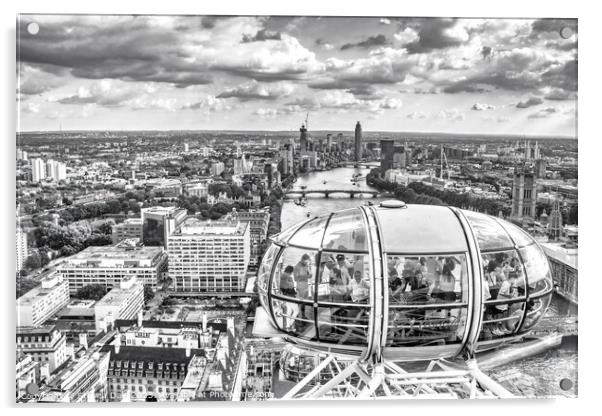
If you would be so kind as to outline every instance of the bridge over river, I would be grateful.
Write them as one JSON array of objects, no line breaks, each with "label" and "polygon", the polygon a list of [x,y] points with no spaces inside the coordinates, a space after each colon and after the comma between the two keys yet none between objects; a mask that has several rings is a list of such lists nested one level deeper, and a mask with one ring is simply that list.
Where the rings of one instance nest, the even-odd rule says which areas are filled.
[{"label": "bridge over river", "polygon": [[284,193],[285,198],[291,198],[302,197],[304,198],[308,195],[323,195],[326,199],[332,194],[345,194],[354,199],[356,195],[369,195],[374,198],[385,195],[380,192],[375,190],[363,189],[292,189],[288,190]]}]

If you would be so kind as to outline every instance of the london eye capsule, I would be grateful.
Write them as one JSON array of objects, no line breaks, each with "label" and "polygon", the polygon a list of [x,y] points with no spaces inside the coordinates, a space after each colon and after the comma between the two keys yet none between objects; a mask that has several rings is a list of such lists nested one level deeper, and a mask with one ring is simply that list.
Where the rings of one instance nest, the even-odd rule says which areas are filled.
[{"label": "london eye capsule", "polygon": [[466,353],[470,354],[522,338],[532,329],[543,315],[551,299],[553,287],[548,261],[541,247],[530,235],[511,223],[487,215],[445,206],[408,205],[396,199],[376,205],[365,205],[312,218],[273,236],[259,270],[257,287],[263,308],[259,308],[256,320],[263,320],[263,334],[276,335],[305,348],[368,360],[423,360],[454,357]]}]

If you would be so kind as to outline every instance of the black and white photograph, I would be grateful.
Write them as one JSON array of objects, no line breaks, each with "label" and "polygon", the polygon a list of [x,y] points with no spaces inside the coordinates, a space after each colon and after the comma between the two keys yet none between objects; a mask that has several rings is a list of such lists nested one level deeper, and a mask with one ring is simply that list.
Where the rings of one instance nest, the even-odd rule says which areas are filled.
[{"label": "black and white photograph", "polygon": [[574,17],[500,17],[347,15],[343,7],[339,16],[220,14],[114,14],[22,13],[16,16],[16,153],[14,194],[16,318],[15,329],[16,406],[116,402],[127,409],[139,402],[255,402],[260,401],[305,402],[314,400],[521,399],[578,398],[578,19]]}]

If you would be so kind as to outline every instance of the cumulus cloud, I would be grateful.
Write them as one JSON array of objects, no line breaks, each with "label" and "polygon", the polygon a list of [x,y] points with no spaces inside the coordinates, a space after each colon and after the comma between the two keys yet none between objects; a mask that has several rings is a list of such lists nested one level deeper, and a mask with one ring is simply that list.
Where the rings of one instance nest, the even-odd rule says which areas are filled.
[{"label": "cumulus cloud", "polygon": [[288,83],[261,84],[254,80],[249,82],[224,91],[217,96],[217,98],[237,98],[242,101],[257,100],[274,100],[279,98],[289,96],[295,89],[295,85]]},{"label": "cumulus cloud", "polygon": [[83,86],[78,88],[75,94],[64,97],[56,100],[58,103],[63,104],[80,105],[87,104],[95,104],[104,107],[121,107],[145,91],[136,85],[132,85],[108,79],[93,83],[89,86]]},{"label": "cumulus cloud", "polygon": [[537,119],[546,118],[553,114],[558,112],[558,109],[554,107],[547,107],[529,115],[528,118],[531,119]]},{"label": "cumulus cloud", "polygon": [[333,45],[322,38],[319,38],[315,40],[315,44],[320,47],[326,50],[330,50],[334,49],[334,47]]},{"label": "cumulus cloud", "polygon": [[[266,31],[260,18],[248,17],[221,18],[207,21],[204,17],[199,24],[198,17],[144,16],[89,16],[67,19],[63,16],[48,15],[39,17],[39,23],[45,29],[39,34],[33,37],[26,32],[26,25],[19,25],[20,46],[18,59],[31,65],[47,65],[66,69],[75,77],[93,79],[109,78],[130,81],[157,82],[170,83],[180,87],[209,84],[213,82],[217,70],[252,78],[270,80],[297,79],[318,65],[314,54],[299,43],[297,39],[290,36]],[[244,42],[240,42],[240,33],[255,33]]]},{"label": "cumulus cloud", "polygon": [[207,95],[202,97],[191,103],[185,104],[179,108],[185,110],[201,110],[206,113],[212,112],[225,111],[230,111],[235,107],[227,103],[226,100],[218,98],[212,95]]},{"label": "cumulus cloud", "polygon": [[253,36],[247,35],[243,35],[242,43],[245,43],[262,41],[273,40],[281,40],[281,33],[277,32],[269,31],[265,29],[261,29]]},{"label": "cumulus cloud", "polygon": [[406,49],[411,53],[424,53],[439,49],[443,49],[460,45],[468,41],[469,35],[463,27],[457,24],[458,19],[443,19],[436,18],[432,19],[423,19],[417,32],[418,39],[406,45]]},{"label": "cumulus cloud", "polygon": [[442,110],[436,114],[436,118],[449,120],[454,121],[460,121],[465,119],[465,114],[460,111],[457,109],[450,109],[448,110]]},{"label": "cumulus cloud", "polygon": [[21,64],[19,67],[19,72],[17,93],[22,96],[39,95],[65,84],[66,80],[61,75],[46,71],[40,67],[35,67],[25,64]]},{"label": "cumulus cloud", "polygon": [[428,116],[427,115],[425,112],[419,111],[415,111],[417,112],[412,112],[407,114],[406,117],[409,119],[424,119]]},{"label": "cumulus cloud", "polygon": [[431,81],[443,86],[443,91],[447,93],[457,93],[461,92],[480,93],[498,90],[515,91],[536,91],[544,87],[555,88],[571,91],[575,91],[577,87],[576,76],[576,62],[572,59],[558,58],[544,49],[522,47],[499,51],[488,59],[471,62],[467,69],[456,76],[451,77],[445,73],[438,76],[431,76]]},{"label": "cumulus cloud", "polygon": [[378,34],[380,35],[371,36],[364,40],[356,43],[349,43],[342,45],[340,49],[343,50],[355,48],[363,48],[367,49],[375,47],[388,46],[389,42],[384,34]]},{"label": "cumulus cloud", "polygon": [[26,113],[39,113],[40,109],[40,105],[39,103],[29,102],[23,102],[20,107],[20,111]]},{"label": "cumulus cloud", "polygon": [[531,97],[527,99],[528,100],[518,102],[516,105],[516,108],[522,108],[520,109],[528,108],[534,106],[539,105],[543,103],[542,99],[538,97]]},{"label": "cumulus cloud", "polygon": [[478,111],[495,110],[496,107],[492,105],[484,103],[476,103],[472,105],[471,110]]},{"label": "cumulus cloud", "polygon": [[576,100],[577,96],[576,92],[572,91],[567,91],[559,88],[550,89],[545,92],[544,98],[548,100],[558,101],[565,100]]}]

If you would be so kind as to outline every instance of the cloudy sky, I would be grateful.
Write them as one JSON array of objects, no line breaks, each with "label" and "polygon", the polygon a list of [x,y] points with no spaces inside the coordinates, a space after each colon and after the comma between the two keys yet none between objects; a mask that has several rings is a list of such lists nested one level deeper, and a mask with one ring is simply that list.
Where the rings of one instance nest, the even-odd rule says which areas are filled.
[{"label": "cloudy sky", "polygon": [[[19,130],[96,129],[243,129],[297,130],[309,111],[310,129],[352,129],[359,119],[365,130],[554,135],[575,136],[577,87],[577,26],[575,20],[444,19],[411,18],[246,17],[88,16],[20,16],[18,28],[18,96]],[[28,32],[29,22],[38,23],[40,31],[35,35]]]}]

